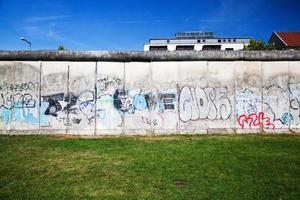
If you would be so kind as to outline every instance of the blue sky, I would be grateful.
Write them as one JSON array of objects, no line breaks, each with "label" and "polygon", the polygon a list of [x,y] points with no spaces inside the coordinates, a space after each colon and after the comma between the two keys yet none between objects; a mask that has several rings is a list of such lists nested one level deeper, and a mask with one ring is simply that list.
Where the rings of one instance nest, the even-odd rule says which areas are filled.
[{"label": "blue sky", "polygon": [[27,50],[26,44],[19,39],[23,36],[32,41],[32,50],[47,49],[57,49],[59,44],[63,44],[67,49],[74,50],[143,50],[143,44],[147,42],[149,38],[164,37],[172,37],[176,32],[185,31],[212,31],[218,36],[248,36],[267,41],[272,31],[300,31],[300,0],[204,0],[147,0],[68,0],[0,0],[0,50]]}]

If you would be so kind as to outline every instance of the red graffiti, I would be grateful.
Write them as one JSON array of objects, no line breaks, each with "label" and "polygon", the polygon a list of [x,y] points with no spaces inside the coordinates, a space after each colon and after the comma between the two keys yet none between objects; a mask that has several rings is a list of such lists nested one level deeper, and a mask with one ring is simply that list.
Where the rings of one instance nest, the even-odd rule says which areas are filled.
[{"label": "red graffiti", "polygon": [[238,119],[238,124],[244,129],[247,124],[249,128],[257,127],[266,128],[270,128],[275,129],[275,125],[270,121],[270,117],[266,117],[263,112],[259,112],[258,114],[254,113],[253,114],[249,114],[248,116],[244,114],[239,116]]}]

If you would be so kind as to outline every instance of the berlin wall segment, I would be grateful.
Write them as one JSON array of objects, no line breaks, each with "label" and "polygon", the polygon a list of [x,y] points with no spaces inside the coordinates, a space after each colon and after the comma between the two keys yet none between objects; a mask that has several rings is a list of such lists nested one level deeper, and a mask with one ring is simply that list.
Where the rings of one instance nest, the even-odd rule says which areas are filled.
[{"label": "berlin wall segment", "polygon": [[[196,67],[190,67],[190,77],[181,77],[177,82],[167,83],[163,87],[152,86],[146,87],[136,84],[137,80],[125,80],[127,69],[133,70],[130,63],[124,63],[117,69],[114,64],[108,62],[106,68],[101,69],[101,63],[90,62],[84,64],[80,62],[17,62],[1,61],[0,66],[1,75],[0,90],[0,128],[2,132],[11,131],[11,133],[24,130],[41,130],[50,132],[57,130],[69,130],[69,134],[77,134],[80,130],[85,129],[84,134],[99,134],[126,129],[144,130],[148,133],[168,131],[173,132],[194,130],[195,132],[212,128],[230,128],[234,130],[263,130],[274,132],[284,129],[297,132],[300,126],[300,61],[278,63],[277,61],[267,63],[275,69],[286,68],[285,72],[281,70],[276,73],[269,71],[262,62],[257,62],[261,68],[257,67],[257,74],[250,76],[251,81],[241,79],[237,82],[237,75],[228,78],[228,84],[208,73],[199,78]],[[78,66],[83,65],[89,66],[89,73],[72,72],[77,70],[74,63]],[[248,66],[249,62],[240,61],[232,65],[234,70],[243,65]],[[143,82],[144,77],[137,77],[138,83]],[[57,64],[57,71],[50,67],[49,63],[53,66]],[[182,62],[183,66],[189,66],[190,62]],[[159,67],[163,67],[165,63],[160,61]],[[219,64],[228,66],[229,62],[224,62]],[[263,80],[255,85],[252,83],[258,80]],[[223,74],[221,67],[217,72]],[[124,83],[127,81],[136,83],[134,84]],[[95,70],[97,72],[95,81],[94,74]],[[170,125],[170,121],[177,123]],[[193,66],[198,66],[196,61]],[[79,70],[83,70],[87,67],[83,67]],[[175,66],[174,70],[179,70]],[[115,72],[119,70],[124,72]]]}]

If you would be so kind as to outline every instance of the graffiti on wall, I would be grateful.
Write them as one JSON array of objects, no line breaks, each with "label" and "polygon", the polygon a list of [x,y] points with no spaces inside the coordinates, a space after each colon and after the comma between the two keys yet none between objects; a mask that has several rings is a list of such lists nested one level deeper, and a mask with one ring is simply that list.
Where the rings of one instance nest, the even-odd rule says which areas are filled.
[{"label": "graffiti on wall", "polygon": [[141,119],[142,123],[144,123],[150,126],[154,126],[158,125],[158,120],[157,119],[153,119],[145,117],[142,116]]},{"label": "graffiti on wall", "polygon": [[273,84],[264,87],[263,101],[262,102],[264,106],[264,111],[265,113],[269,113],[272,117],[273,122],[278,122],[283,125],[288,125],[288,124],[293,118],[293,116],[289,114],[290,100],[295,98],[290,94],[288,89],[284,89],[284,88],[278,85]]},{"label": "graffiti on wall", "polygon": [[261,97],[260,95],[256,95],[255,91],[249,88],[245,88],[247,89],[241,90],[237,89],[235,95],[236,93],[236,113],[240,113],[248,115],[259,112],[261,108]]},{"label": "graffiti on wall", "polygon": [[77,95],[71,92],[67,94],[63,93],[54,94],[45,96],[42,96],[42,109],[44,110],[43,114],[53,118],[67,126],[72,126],[72,124],[80,124],[84,117],[88,124],[90,124],[94,121],[95,116],[94,93],[95,92],[87,90],[77,94]]},{"label": "graffiti on wall", "polygon": [[291,111],[295,112],[295,117],[299,118],[300,116],[300,82],[298,83],[290,83],[289,86],[288,91],[289,89],[290,97],[290,105]]},{"label": "graffiti on wall", "polygon": [[104,75],[101,75],[97,80],[97,89],[100,95],[104,95],[108,94],[111,95],[111,90],[115,90],[115,88],[117,88],[121,87],[122,83],[121,79],[120,79],[116,77]]},{"label": "graffiti on wall", "polygon": [[[157,88],[144,89],[138,88],[132,88],[124,89],[124,84],[122,79],[112,76],[103,75],[98,77],[95,90],[85,90],[85,83],[80,87],[79,92],[56,92],[59,91],[64,91],[68,86],[58,82],[66,79],[67,75],[59,75],[58,81],[54,81],[56,74],[52,75],[42,84],[50,84],[49,89],[43,90],[44,95],[39,97],[39,92],[40,86],[39,82],[31,81],[14,83],[0,82],[0,117],[1,125],[16,122],[26,123],[31,125],[54,126],[56,122],[66,126],[87,126],[92,127],[97,119],[99,123],[107,122],[107,129],[117,127],[124,127],[124,117],[132,119],[134,125],[141,124],[147,127],[164,128],[163,124],[170,119],[175,120],[179,120],[187,125],[195,124],[203,120],[208,120],[212,121],[216,120],[223,121],[229,120],[235,117],[237,125],[241,128],[267,128],[265,129],[285,128],[289,126],[291,122],[300,124],[300,83],[295,83],[271,84],[258,88],[249,87],[237,90],[233,92],[226,87],[200,87],[188,85],[182,87],[177,90],[176,87],[161,91]],[[78,86],[82,83],[81,79],[77,79]],[[234,97],[235,92],[235,102],[233,101]],[[175,115],[166,115],[170,113]],[[52,89],[52,82],[54,85]]]},{"label": "graffiti on wall", "polygon": [[271,121],[270,117],[266,117],[264,113],[262,112],[257,113],[259,114],[253,113],[248,115],[244,114],[240,115],[238,118],[238,123],[243,129],[246,128],[253,128],[257,127],[262,128],[268,128],[275,129],[275,126]]},{"label": "graffiti on wall", "polygon": [[177,94],[164,93],[166,94],[162,94],[161,100],[162,99],[164,105],[164,109],[167,110],[173,110],[175,109],[176,95]]},{"label": "graffiti on wall", "polygon": [[154,94],[151,92],[138,92],[138,93],[130,91],[116,89],[113,98],[114,107],[118,110],[122,112],[130,114],[134,114],[137,111],[152,110],[156,110],[160,112],[163,112],[167,110],[174,110],[176,102],[175,97],[176,99],[176,94],[170,93],[162,93]]},{"label": "graffiti on wall", "polygon": [[37,95],[39,87],[39,83],[30,81],[26,82],[13,84],[5,82],[0,83],[0,115],[4,124],[7,124],[14,121],[21,122],[26,122],[34,125],[39,123],[38,116],[38,111],[36,107],[38,100],[38,95]]},{"label": "graffiti on wall", "polygon": [[0,83],[0,91],[1,93],[18,92],[30,91],[35,92],[38,88],[40,83],[36,82],[28,81],[30,82],[26,82],[18,84],[12,84],[5,82]]},{"label": "graffiti on wall", "polygon": [[33,97],[32,94],[26,93],[23,94],[19,93],[9,94],[5,94],[1,93],[0,96],[0,107],[2,107],[9,110],[16,108],[33,108],[35,107],[36,101]]},{"label": "graffiti on wall", "polygon": [[165,110],[174,110],[176,106],[176,94],[170,93],[162,93],[158,92],[156,93],[133,89],[131,90],[124,90],[122,87],[122,83],[121,79],[114,77],[101,75],[98,79],[97,82],[98,97],[97,98],[101,104],[113,103],[114,108],[121,112],[129,114],[133,114],[138,111],[151,110],[159,109],[162,113]]},{"label": "graffiti on wall", "polygon": [[111,76],[102,75],[98,77],[97,84],[97,105],[98,107],[97,116],[99,119],[99,123],[105,127],[111,127],[113,123],[115,127],[120,127],[124,126],[124,118],[127,117],[127,119],[135,121],[135,120],[139,120],[139,124],[143,124],[149,126],[161,127],[164,121],[161,116],[156,116],[157,118],[153,118],[150,120],[147,113],[153,112],[152,118],[157,114],[154,113],[165,113],[174,112],[177,107],[177,97],[176,90],[174,87],[174,92],[169,92],[156,90],[149,90],[137,88],[124,89],[123,81],[117,77]]},{"label": "graffiti on wall", "polygon": [[21,108],[31,108],[35,107],[36,102],[35,97],[33,97],[37,91],[39,87],[39,83],[27,82],[19,84],[10,84],[5,82],[0,84],[0,108],[3,107],[6,109]]},{"label": "graffiti on wall", "polygon": [[[248,88],[241,90],[236,90],[236,111],[238,119],[241,117],[241,118],[245,118],[246,115],[252,119],[243,120],[246,122],[254,122],[250,125],[256,125],[260,120],[253,120],[257,118],[257,119],[263,120],[259,117],[263,117],[265,121],[271,121],[270,126],[274,126],[275,121],[284,126],[287,126],[295,117],[299,117],[300,108],[299,95],[295,94],[300,90],[295,89],[297,84],[293,83],[294,84],[289,84],[287,90],[282,87],[274,84],[263,87],[263,97],[252,89]],[[289,111],[292,110],[296,112],[299,116],[295,116]],[[246,127],[242,123],[238,120],[238,124],[243,128]],[[270,119],[264,116],[267,114],[270,116]],[[262,108],[265,112],[261,113]]]},{"label": "graffiti on wall", "polygon": [[185,86],[180,90],[179,101],[179,116],[181,121],[184,122],[194,121],[203,119],[216,120],[226,120],[230,118],[232,112],[232,108],[230,100],[227,95],[228,92],[226,88],[221,87],[219,88],[205,87],[205,88],[189,86]]}]

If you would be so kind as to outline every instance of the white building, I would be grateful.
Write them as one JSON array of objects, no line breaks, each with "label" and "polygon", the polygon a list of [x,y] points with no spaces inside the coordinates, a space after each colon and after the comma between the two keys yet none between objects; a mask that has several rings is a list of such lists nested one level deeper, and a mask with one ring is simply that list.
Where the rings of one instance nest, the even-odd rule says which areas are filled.
[{"label": "white building", "polygon": [[244,45],[248,44],[251,38],[249,37],[215,37],[213,32],[180,32],[176,33],[174,38],[156,38],[150,39],[148,43],[144,45],[144,51],[164,51],[193,50],[197,51],[206,50],[240,50],[244,48]]}]

